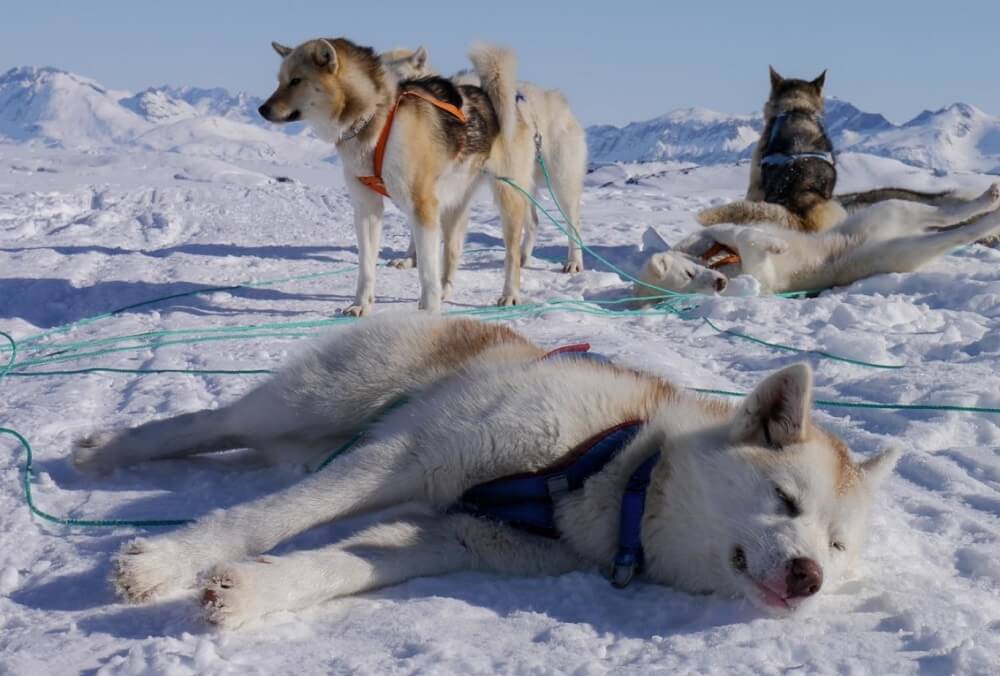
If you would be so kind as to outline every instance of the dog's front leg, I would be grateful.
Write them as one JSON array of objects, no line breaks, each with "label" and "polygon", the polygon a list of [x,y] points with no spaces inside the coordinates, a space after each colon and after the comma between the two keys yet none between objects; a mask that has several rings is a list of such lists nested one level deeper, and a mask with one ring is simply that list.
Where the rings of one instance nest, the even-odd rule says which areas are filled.
[{"label": "dog's front leg", "polygon": [[354,302],[344,310],[344,314],[355,316],[362,316],[370,313],[374,303],[375,274],[381,234],[384,208],[382,196],[363,186],[356,180],[348,177],[347,184],[354,210],[354,223],[358,244],[359,261],[356,293]]},{"label": "dog's front leg", "polygon": [[435,193],[433,184],[426,180],[414,187],[409,211],[413,240],[416,251],[417,266],[421,287],[421,295],[418,308],[432,312],[439,312],[442,300],[441,252],[441,217],[438,200]]},{"label": "dog's front leg", "polygon": [[419,576],[441,575],[462,570],[483,569],[512,574],[554,575],[581,567],[582,562],[558,541],[529,535],[498,524],[464,515],[423,515],[372,527],[340,543],[316,550],[296,552],[282,557],[264,557],[220,566],[215,569],[200,597],[205,616],[210,623],[232,629],[269,613],[307,607],[329,599],[394,585]]},{"label": "dog's front leg", "polygon": [[281,492],[224,510],[219,510],[176,532],[154,538],[133,540],[125,545],[114,559],[112,580],[119,594],[128,601],[139,602],[161,598],[192,586],[200,573],[226,561],[238,560],[268,551],[279,543],[316,525],[350,515],[426,498],[427,484],[424,468],[408,450],[408,440],[401,435],[366,444],[337,458],[324,470]]}]

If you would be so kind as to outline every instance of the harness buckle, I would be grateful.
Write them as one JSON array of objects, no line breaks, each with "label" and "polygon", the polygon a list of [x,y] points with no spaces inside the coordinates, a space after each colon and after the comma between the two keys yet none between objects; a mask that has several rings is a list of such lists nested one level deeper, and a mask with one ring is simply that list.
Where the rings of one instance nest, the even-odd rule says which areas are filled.
[{"label": "harness buckle", "polygon": [[546,482],[548,492],[551,497],[555,497],[569,491],[569,480],[568,475],[564,473],[562,473],[549,477]]},{"label": "harness buckle", "polygon": [[534,142],[536,153],[536,160],[542,156],[542,137],[540,132],[536,129],[534,136]]}]

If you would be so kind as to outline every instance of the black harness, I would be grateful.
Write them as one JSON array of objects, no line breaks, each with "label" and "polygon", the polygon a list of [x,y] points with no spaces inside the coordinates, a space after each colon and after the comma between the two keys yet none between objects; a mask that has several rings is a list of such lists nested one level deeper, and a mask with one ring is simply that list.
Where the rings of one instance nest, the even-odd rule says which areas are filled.
[{"label": "black harness", "polygon": [[827,163],[832,167],[836,168],[836,160],[834,152],[809,151],[789,153],[772,150],[779,138],[780,131],[788,117],[794,115],[807,116],[813,119],[825,138],[829,138],[821,118],[810,112],[802,111],[788,111],[775,117],[767,143],[765,147],[760,161],[762,165],[783,166],[805,158],[819,159]]},{"label": "black harness", "polygon": [[[536,473],[512,475],[469,488],[449,511],[464,513],[497,521],[518,529],[551,538],[559,538],[555,514],[555,501],[567,493],[582,488],[588,479],[599,472],[630,444],[644,425],[646,421],[637,420],[624,422],[600,433],[574,449],[568,462],[555,468]],[[645,498],[651,474],[660,456],[659,451],[646,459],[629,478],[621,502],[618,549],[612,564],[611,583],[618,588],[626,586],[643,567],[644,556],[641,538],[641,528],[645,507]],[[588,353],[589,345],[564,348],[549,354],[546,358],[581,358],[608,361],[603,355]]]}]

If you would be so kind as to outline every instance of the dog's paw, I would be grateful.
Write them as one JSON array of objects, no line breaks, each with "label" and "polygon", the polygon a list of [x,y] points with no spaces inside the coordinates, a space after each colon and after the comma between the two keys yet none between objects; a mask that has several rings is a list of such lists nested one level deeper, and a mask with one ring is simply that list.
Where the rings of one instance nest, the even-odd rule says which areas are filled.
[{"label": "dog's paw", "polygon": [[520,300],[518,294],[504,294],[499,298],[497,302],[497,306],[503,307],[514,306],[519,304]]},{"label": "dog's paw", "polygon": [[417,266],[416,257],[406,256],[401,258],[393,259],[387,263],[388,266],[397,269],[404,270],[414,268]]},{"label": "dog's paw", "polygon": [[94,432],[78,438],[74,441],[71,457],[72,463],[76,470],[88,474],[101,475],[109,473],[115,464],[105,451],[105,447],[116,437],[112,432]]},{"label": "dog's paw", "polygon": [[584,268],[582,261],[571,260],[566,262],[565,262],[562,268],[562,273],[568,273],[572,274],[582,272]]},{"label": "dog's paw", "polygon": [[111,581],[118,595],[124,600],[130,603],[142,603],[165,598],[193,585],[195,574],[186,558],[175,544],[163,538],[151,539],[138,538],[126,543],[113,559]]},{"label": "dog's paw", "polygon": [[203,618],[210,624],[225,629],[235,629],[261,617],[267,613],[285,609],[282,601],[287,597],[286,590],[275,584],[274,576],[268,568],[274,561],[271,557],[261,556],[255,560],[221,565],[212,570],[206,584],[199,597]]},{"label": "dog's paw", "polygon": [[353,304],[343,309],[342,313],[344,316],[361,317],[371,314],[372,309],[372,305],[368,304],[361,305],[357,304]]}]

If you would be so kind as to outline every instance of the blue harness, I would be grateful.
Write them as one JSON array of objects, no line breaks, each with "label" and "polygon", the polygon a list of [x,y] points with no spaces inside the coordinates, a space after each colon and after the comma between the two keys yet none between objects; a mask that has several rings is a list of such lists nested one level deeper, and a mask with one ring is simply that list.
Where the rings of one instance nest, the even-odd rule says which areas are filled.
[{"label": "blue harness", "polygon": [[[570,459],[559,466],[538,473],[518,474],[477,485],[467,490],[450,510],[493,520],[535,534],[553,538],[559,537],[555,516],[555,500],[566,493],[580,489],[590,477],[599,472],[633,440],[645,423],[641,421],[627,421],[601,433],[581,444],[570,455]],[[661,454],[656,453],[645,460],[633,473],[627,482],[621,505],[618,549],[612,565],[611,583],[618,588],[625,587],[642,568],[644,561],[641,533],[646,493],[652,471]],[[579,358],[608,361],[605,356],[589,352],[589,345],[583,344],[561,348],[546,355],[545,359],[560,358]]]},{"label": "blue harness", "polygon": [[[835,167],[836,163],[834,152],[798,152],[796,153],[769,153],[762,156],[760,161],[762,165],[771,165],[782,166],[804,158],[812,158],[819,159]],[[766,148],[771,146],[777,138],[781,127],[790,114],[805,114],[801,112],[792,111],[776,115]],[[815,118],[817,124],[826,136],[825,128],[821,119]]]}]

